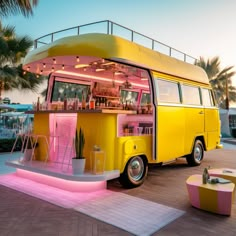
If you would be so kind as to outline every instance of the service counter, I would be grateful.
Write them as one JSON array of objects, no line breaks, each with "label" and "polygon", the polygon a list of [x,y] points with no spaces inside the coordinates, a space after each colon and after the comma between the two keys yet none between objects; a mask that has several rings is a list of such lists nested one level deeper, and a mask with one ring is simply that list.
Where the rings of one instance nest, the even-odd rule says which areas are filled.
[{"label": "service counter", "polygon": [[[87,146],[90,151],[94,145],[102,144],[112,137],[119,137],[131,135],[150,133],[144,130],[145,126],[152,127],[152,114],[137,114],[137,112],[132,110],[98,109],[95,110],[80,110],[76,111],[70,110],[58,110],[36,111],[27,111],[28,114],[34,114],[34,127],[33,132],[36,134],[45,135],[49,139],[49,143],[52,143],[52,139],[56,137],[62,137],[59,143],[61,148],[66,145],[63,141],[64,136],[66,139],[74,137],[76,128],[83,128],[86,134]],[[36,153],[36,159],[43,160],[45,155],[42,151],[46,148],[39,148],[38,153]],[[56,151],[54,146],[54,152],[51,149],[50,155],[50,159],[53,159],[55,155],[57,155]],[[40,146],[44,145],[42,142]],[[90,135],[92,131],[93,135]],[[54,145],[55,147],[55,139],[54,141]]]},{"label": "service counter", "polygon": [[[64,179],[84,182],[99,181],[104,181],[119,177],[122,159],[127,158],[131,155],[135,155],[141,152],[146,152],[148,156],[152,156],[151,149],[152,132],[145,132],[145,124],[149,130],[152,126],[153,114],[139,114],[135,111],[129,110],[101,109],[95,110],[54,110],[32,111],[27,111],[26,114],[34,114],[34,123],[32,133],[33,137],[39,137],[37,140],[38,144],[34,151],[31,161],[26,162],[18,161],[8,161],[6,164],[22,170],[27,170],[36,173],[41,173],[45,175],[52,176]],[[72,163],[72,159],[75,155],[74,146],[74,139],[77,128],[78,131],[81,127],[84,133],[85,139],[84,155],[86,159],[85,173],[83,175],[73,176],[71,168]],[[91,155],[95,145],[100,147],[105,154],[104,174],[94,174],[92,170],[93,165]]]},{"label": "service counter", "polygon": [[[85,156],[89,156],[91,151],[95,145],[99,146],[103,150],[105,150],[108,157],[114,155],[115,143],[114,138],[126,136],[152,135],[152,131],[153,119],[152,114],[139,114],[135,111],[131,110],[99,109],[93,110],[79,110],[75,111],[71,110],[58,110],[36,111],[27,111],[28,114],[34,114],[34,126],[33,133],[36,135],[46,136],[49,144],[49,156],[45,151],[45,142],[43,139],[39,140],[39,144],[37,149],[35,152],[35,159],[37,160],[44,161],[47,156],[49,161],[58,162],[69,163],[74,155],[73,139],[75,138],[76,127],[78,131],[81,127],[84,131],[86,144],[84,151]],[[108,158],[106,161],[106,170],[112,170],[114,167],[114,158]],[[91,164],[86,160],[86,169],[89,169]]]},{"label": "service counter", "polygon": [[[60,161],[67,162],[66,160],[74,156],[73,140],[76,130],[82,128],[85,134],[86,143],[84,152],[88,157],[91,150],[93,150],[94,145],[100,146],[101,148],[110,141],[112,137],[122,136],[122,124],[118,121],[126,122],[119,117],[121,116],[132,115],[136,114],[136,111],[129,110],[99,109],[95,110],[79,110],[75,111],[71,110],[58,110],[36,111],[27,111],[28,114],[34,114],[34,124],[33,133],[37,135],[46,136],[50,145],[50,152],[48,160],[51,161]],[[46,156],[47,156],[45,152],[46,148],[44,147],[46,144],[42,138],[35,153],[35,159],[37,160],[44,161]],[[109,156],[109,149],[114,150],[114,146],[111,143],[106,151]],[[110,166],[111,163],[107,165]]]}]

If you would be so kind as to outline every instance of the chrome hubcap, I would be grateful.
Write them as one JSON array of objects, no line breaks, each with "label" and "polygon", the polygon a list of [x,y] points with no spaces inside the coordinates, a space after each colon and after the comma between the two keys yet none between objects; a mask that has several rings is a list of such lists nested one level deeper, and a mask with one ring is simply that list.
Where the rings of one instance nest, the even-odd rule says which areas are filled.
[{"label": "chrome hubcap", "polygon": [[138,157],[134,157],[129,164],[128,172],[130,177],[131,178],[135,181],[139,181],[138,180],[142,179],[144,171],[144,165],[143,161],[141,157],[137,156]]},{"label": "chrome hubcap", "polygon": [[195,149],[194,156],[195,160],[200,161],[201,161],[202,157],[202,151],[200,146],[196,146]]}]

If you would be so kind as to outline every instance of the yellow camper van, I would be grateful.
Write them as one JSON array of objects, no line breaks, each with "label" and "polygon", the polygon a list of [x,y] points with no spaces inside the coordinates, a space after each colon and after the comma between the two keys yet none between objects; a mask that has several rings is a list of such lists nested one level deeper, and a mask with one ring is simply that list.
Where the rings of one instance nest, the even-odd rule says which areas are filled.
[{"label": "yellow camper van", "polygon": [[[120,174],[120,182],[126,187],[133,187],[141,185],[144,181],[148,171],[148,164],[167,163],[181,157],[185,157],[190,166],[200,165],[203,159],[204,151],[221,148],[220,139],[220,122],[218,108],[206,73],[199,67],[153,50],[113,34],[101,33],[86,33],[78,35],[64,37],[32,50],[25,59],[24,66],[25,71],[48,76],[47,96],[43,106],[43,111],[35,111],[35,125],[34,132],[41,132],[45,130],[65,127],[59,135],[68,135],[72,140],[75,129],[83,129],[85,137],[84,157],[89,157],[94,147],[98,147],[105,153],[104,164],[104,171],[118,170]],[[69,152],[62,160],[73,158],[73,153]],[[44,114],[51,116],[50,120],[45,121]],[[55,160],[50,155],[48,161]],[[51,131],[46,134],[51,135]]]}]

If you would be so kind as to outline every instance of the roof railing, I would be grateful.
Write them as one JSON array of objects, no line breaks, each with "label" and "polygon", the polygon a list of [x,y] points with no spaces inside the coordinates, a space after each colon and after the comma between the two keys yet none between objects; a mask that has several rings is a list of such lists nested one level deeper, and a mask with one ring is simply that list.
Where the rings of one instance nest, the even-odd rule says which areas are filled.
[{"label": "roof railing", "polygon": [[103,20],[105,21],[100,21],[86,24],[69,28],[62,30],[53,32],[36,39],[34,42],[34,48],[37,48],[43,45],[51,43],[56,40],[63,37],[75,35],[80,35],[88,33],[102,33],[119,36],[128,40],[164,54],[178,59],[192,64],[196,63],[197,59],[181,51],[167,45],[151,38],[121,25],[108,20]]}]

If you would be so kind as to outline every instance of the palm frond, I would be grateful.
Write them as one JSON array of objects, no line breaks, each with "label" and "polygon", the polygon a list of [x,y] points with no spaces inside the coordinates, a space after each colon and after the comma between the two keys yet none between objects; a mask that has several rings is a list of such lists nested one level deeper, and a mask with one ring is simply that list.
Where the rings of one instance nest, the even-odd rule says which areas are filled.
[{"label": "palm frond", "polygon": [[1,0],[0,3],[0,17],[4,17],[15,14],[20,13],[24,15],[26,17],[30,17],[28,16],[33,15],[33,8],[38,4],[38,0]]},{"label": "palm frond", "polygon": [[210,83],[214,91],[217,100],[219,105],[223,108],[225,108],[226,90],[226,84],[228,85],[229,101],[235,101],[236,99],[236,91],[235,87],[232,86],[232,78],[236,73],[235,71],[233,71],[234,67],[230,66],[226,67],[221,70],[220,67],[220,61],[219,57],[213,57],[212,59],[208,59],[206,60],[202,57],[200,57],[200,59],[196,64],[205,70],[208,77]]},{"label": "palm frond", "polygon": [[[36,92],[39,88],[40,84],[44,81],[45,78],[28,72],[24,73],[23,69],[21,64],[19,64],[22,59],[27,53],[32,46],[34,42],[27,36],[21,37],[17,37],[15,33],[15,28],[10,26],[4,27],[0,23],[0,84],[1,82],[0,91],[1,95],[2,90],[23,89],[27,89]],[[0,5],[1,7],[1,0]]]}]

